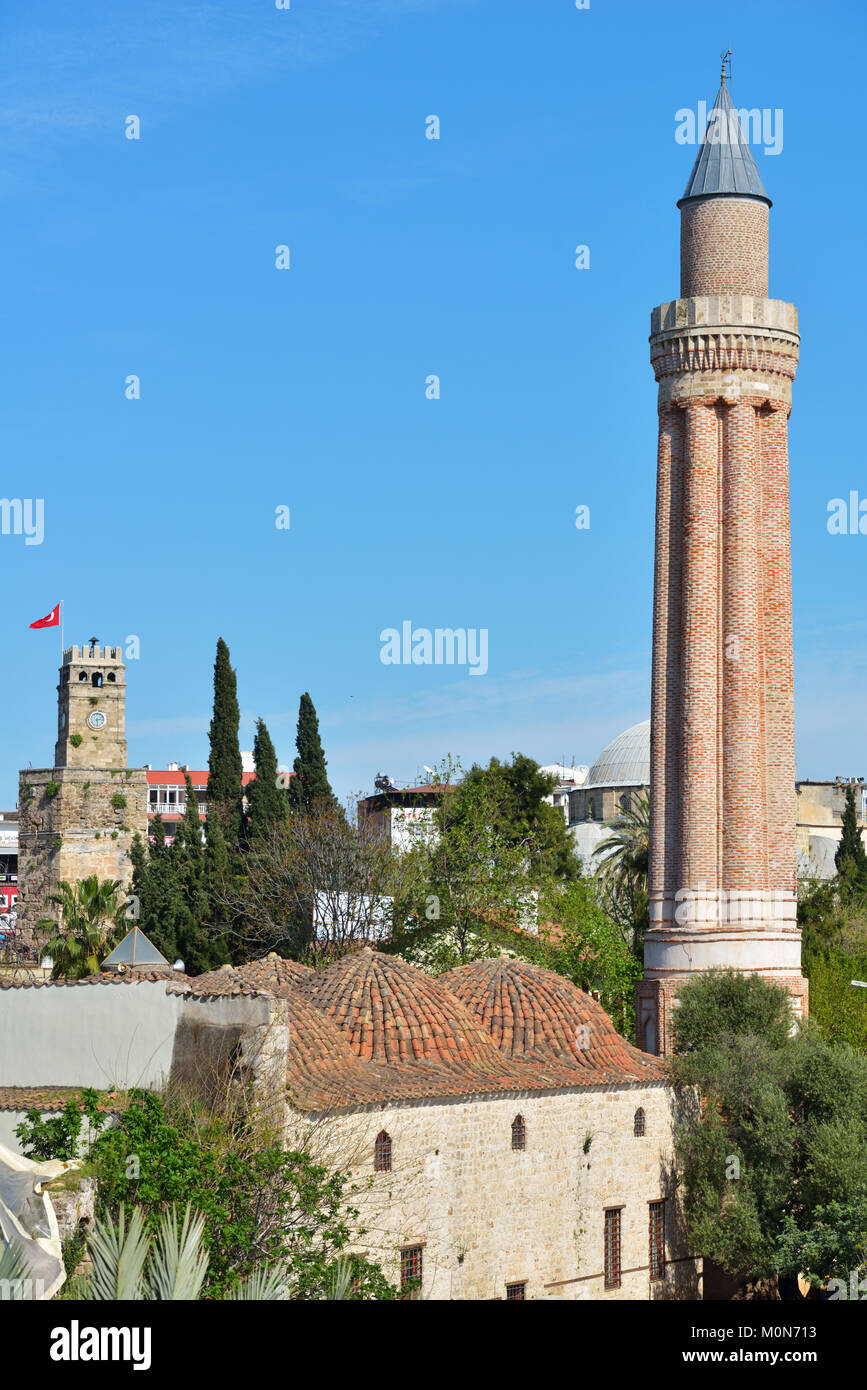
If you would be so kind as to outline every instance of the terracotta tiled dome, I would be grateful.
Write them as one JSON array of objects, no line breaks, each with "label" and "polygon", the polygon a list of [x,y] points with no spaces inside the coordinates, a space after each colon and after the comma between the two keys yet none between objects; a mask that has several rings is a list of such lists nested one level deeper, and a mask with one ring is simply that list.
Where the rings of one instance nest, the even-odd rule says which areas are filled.
[{"label": "terracotta tiled dome", "polygon": [[226,965],[197,977],[192,982],[191,992],[197,994],[228,994],[241,993],[247,990],[271,990],[303,986],[313,974],[311,969],[297,962],[285,959],[273,952],[267,956],[240,966]]},{"label": "terracotta tiled dome", "polygon": [[305,984],[304,994],[342,1029],[356,1055],[382,1063],[430,1062],[442,1064],[501,1062],[486,1030],[443,984],[398,959],[366,947],[315,973]]},{"label": "terracotta tiled dome", "polygon": [[661,1061],[637,1050],[620,1036],[602,1007],[564,977],[517,959],[500,958],[474,962],[441,975],[438,980],[466,1005],[469,1011],[484,1027],[501,1053],[517,1061],[551,1062],[603,1078],[646,1080],[665,1073]]}]

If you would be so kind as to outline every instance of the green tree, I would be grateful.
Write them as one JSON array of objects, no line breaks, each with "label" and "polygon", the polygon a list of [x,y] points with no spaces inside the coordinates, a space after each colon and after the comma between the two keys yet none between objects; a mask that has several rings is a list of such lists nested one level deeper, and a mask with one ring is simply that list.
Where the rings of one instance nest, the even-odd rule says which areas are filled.
[{"label": "green tree", "polygon": [[[171,869],[180,903],[177,919],[177,936],[178,950],[188,974],[199,974],[225,963],[229,958],[227,944],[215,919],[217,915],[208,890],[208,867],[197,797],[188,772],[185,772],[186,798],[185,813],[178,823],[170,854]],[[216,831],[212,826],[212,833],[218,833],[219,820],[215,818]]]},{"label": "green tree", "polygon": [[285,824],[289,808],[287,794],[277,783],[278,773],[277,755],[265,722],[259,717],[256,726],[253,749],[255,777],[246,788],[248,812],[245,824],[245,831],[247,840],[268,838],[275,827]]},{"label": "green tree", "polygon": [[150,822],[148,838],[145,842],[136,834],[131,849],[131,858],[133,866],[132,893],[138,901],[139,924],[154,944],[171,963],[179,956],[179,935],[184,919],[184,905],[171,855],[171,847],[166,843],[165,826],[161,816],[157,813]]},{"label": "green tree", "polygon": [[[266,1133],[259,1132],[238,1113],[225,1114],[139,1090],[131,1092],[130,1102],[115,1126],[98,1137],[89,1154],[89,1166],[96,1175],[101,1209],[117,1218],[123,1204],[133,1203],[142,1211],[143,1231],[157,1233],[162,1212],[169,1206],[189,1203],[203,1216],[202,1249],[209,1262],[202,1292],[208,1297],[223,1298],[264,1266],[284,1265],[296,1299],[328,1298],[336,1261],[356,1230],[357,1211],[348,1201],[346,1176],[298,1150],[287,1150]],[[386,1299],[397,1295],[377,1266],[353,1255],[359,1286],[355,1296]]]},{"label": "green tree", "polygon": [[127,916],[127,899],[119,881],[99,880],[95,874],[73,884],[61,882],[58,892],[49,895],[47,901],[59,907],[59,920],[43,919],[36,923],[37,933],[50,936],[43,951],[53,959],[52,979],[76,979],[99,973],[101,963],[132,925]]},{"label": "green tree", "polygon": [[[831,1046],[811,1023],[790,1034],[791,1014],[786,989],[733,971],[713,971],[682,987],[675,1017],[677,1043],[682,1052],[672,1060],[672,1074],[680,1090],[684,1115],[676,1130],[676,1152],[692,1249],[731,1273],[746,1278],[792,1277],[802,1270],[819,1283],[838,1272],[824,1236],[832,1203],[839,1204],[829,1219],[840,1227],[861,1227],[861,1266],[867,1244],[863,1195],[867,1188],[867,1059],[846,1046]],[[695,1105],[695,1088],[701,1089],[701,1106]]]},{"label": "green tree", "polygon": [[326,762],[320,738],[317,714],[309,693],[305,692],[300,699],[296,741],[297,755],[294,761],[294,775],[289,782],[288,793],[290,807],[295,810],[309,810],[316,801],[330,801],[337,804],[327,777]]},{"label": "green tree", "polygon": [[486,787],[486,803],[493,817],[493,828],[504,845],[525,847],[528,855],[527,878],[537,882],[552,878],[573,879],[579,875],[579,865],[562,811],[546,800],[556,785],[556,777],[542,772],[538,763],[521,753],[514,753],[507,764],[493,757],[486,768],[474,764],[457,789],[451,813],[454,820],[459,820],[465,802],[471,817],[477,804],[477,790],[483,782]]},{"label": "green tree", "polygon": [[835,864],[841,881],[853,890],[864,890],[867,886],[867,856],[861,835],[857,808],[855,787],[850,783],[846,789],[844,810],[842,814],[842,829],[841,838],[835,856]]},{"label": "green tree", "polygon": [[208,820],[218,819],[223,836],[230,853],[234,852],[240,834],[242,811],[242,761],[239,743],[240,712],[238,703],[236,674],[231,665],[228,646],[222,638],[218,640],[214,671],[214,701],[210,732],[209,772],[207,786]]},{"label": "green tree", "polygon": [[703,972],[679,993],[675,1018],[675,1049],[682,1055],[715,1053],[721,1044],[735,1036],[754,1036],[772,1048],[779,1049],[786,1045],[791,1025],[791,1007],[786,990],[770,983],[760,976],[728,969]]},{"label": "green tree", "polygon": [[504,829],[499,813],[501,789],[496,778],[477,777],[461,786],[461,766],[450,761],[434,771],[432,782],[442,793],[432,819],[406,823],[412,847],[396,859],[394,869],[394,901],[391,948],[414,964],[437,973],[470,960],[500,953],[503,933],[536,927],[538,886],[529,868],[544,858],[529,826],[521,837]]},{"label": "green tree", "polygon": [[634,1002],[635,984],[642,974],[642,965],[624,943],[618,928],[600,907],[592,881],[576,878],[565,885],[556,883],[541,896],[539,904],[539,936],[520,952],[544,967],[564,976],[586,992],[596,992],[602,1005],[620,1032],[630,1038],[634,1037],[635,1009]]}]

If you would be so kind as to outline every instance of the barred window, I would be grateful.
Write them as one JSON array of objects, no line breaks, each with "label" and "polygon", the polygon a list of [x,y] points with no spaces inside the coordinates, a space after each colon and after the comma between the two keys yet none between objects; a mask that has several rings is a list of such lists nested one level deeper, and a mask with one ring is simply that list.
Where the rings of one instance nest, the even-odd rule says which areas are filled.
[{"label": "barred window", "polygon": [[392,1141],[387,1132],[383,1130],[378,1135],[375,1142],[374,1159],[374,1171],[392,1171]]},{"label": "barred window", "polygon": [[420,1298],[423,1273],[422,1247],[418,1245],[401,1249],[401,1286],[404,1291],[403,1298],[410,1300],[416,1300]]},{"label": "barred window", "polygon": [[663,1280],[664,1276],[665,1257],[664,1244],[664,1226],[665,1204],[663,1200],[649,1202],[649,1254],[650,1276],[651,1281]]},{"label": "barred window", "polygon": [[511,1126],[511,1146],[513,1150],[522,1150],[526,1148],[526,1130],[525,1123],[522,1116],[519,1113],[514,1119]]},{"label": "barred window", "polygon": [[621,1287],[621,1208],[605,1210],[604,1247],[604,1289],[613,1289]]},{"label": "barred window", "polygon": [[634,1114],[633,1129],[633,1133],[635,1137],[645,1137],[646,1131],[646,1118],[644,1109],[639,1107]]},{"label": "barred window", "polygon": [[507,1301],[526,1300],[526,1282],[506,1284],[506,1297]]}]

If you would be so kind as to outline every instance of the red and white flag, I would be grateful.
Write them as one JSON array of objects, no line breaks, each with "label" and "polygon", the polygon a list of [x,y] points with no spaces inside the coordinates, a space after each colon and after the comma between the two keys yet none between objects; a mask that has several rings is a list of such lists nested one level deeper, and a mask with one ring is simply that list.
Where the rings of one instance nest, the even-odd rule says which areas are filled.
[{"label": "red and white flag", "polygon": [[60,625],[60,601],[45,617],[33,622],[29,625],[31,629],[38,629],[47,628]]}]

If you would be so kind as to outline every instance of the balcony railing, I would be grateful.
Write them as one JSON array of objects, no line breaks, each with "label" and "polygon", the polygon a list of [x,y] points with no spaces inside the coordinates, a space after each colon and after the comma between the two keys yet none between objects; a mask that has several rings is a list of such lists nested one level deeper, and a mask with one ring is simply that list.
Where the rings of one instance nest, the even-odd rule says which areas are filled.
[{"label": "balcony railing", "polygon": [[[182,816],[186,809],[186,803],[181,803],[153,802],[148,804],[148,812],[152,815],[158,814],[163,815],[177,815]],[[197,803],[200,815],[207,815],[207,804],[201,801]]]}]

